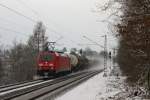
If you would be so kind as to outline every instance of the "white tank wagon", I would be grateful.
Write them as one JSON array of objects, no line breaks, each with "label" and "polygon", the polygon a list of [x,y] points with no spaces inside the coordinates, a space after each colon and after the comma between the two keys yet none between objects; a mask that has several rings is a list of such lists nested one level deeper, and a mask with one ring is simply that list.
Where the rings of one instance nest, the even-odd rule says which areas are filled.
[{"label": "white tank wagon", "polygon": [[76,66],[77,66],[79,62],[77,57],[75,55],[71,54],[69,54],[70,62],[73,70]]}]

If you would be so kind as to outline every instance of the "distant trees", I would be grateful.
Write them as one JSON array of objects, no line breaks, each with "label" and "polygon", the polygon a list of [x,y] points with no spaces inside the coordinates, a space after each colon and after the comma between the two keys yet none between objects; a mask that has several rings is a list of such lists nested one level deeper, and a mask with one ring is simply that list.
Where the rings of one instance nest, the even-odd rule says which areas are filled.
[{"label": "distant trees", "polygon": [[14,77],[17,81],[31,80],[36,73],[36,61],[37,55],[40,50],[44,50],[43,49],[45,42],[46,44],[47,38],[45,35],[45,31],[46,31],[44,26],[41,21],[40,23],[39,21],[35,27],[33,35],[29,37],[29,39],[27,43],[27,44],[18,43],[14,44],[13,48],[11,48],[9,57],[13,60],[12,69],[13,69]]},{"label": "distant trees", "polygon": [[[30,36],[27,42],[28,43],[20,43],[14,42],[14,43],[13,47],[5,51],[4,52],[4,57],[8,59],[4,61],[7,61],[7,67],[5,63],[5,75],[3,75],[5,78],[6,83],[16,82],[23,81],[32,80],[34,75],[36,74],[36,67],[37,69],[36,63],[38,52],[43,49],[43,47],[47,40],[47,36],[46,38],[45,33],[46,30],[42,22],[38,22],[34,30],[33,35]],[[1,62],[0,64],[0,69],[1,67]]]},{"label": "distant trees", "polygon": [[109,55],[108,52],[104,51],[101,51],[99,55],[101,56],[105,56],[105,52],[107,56]]},{"label": "distant trees", "polygon": [[[9,73],[7,73],[8,69],[10,73],[10,71],[9,68],[11,67],[9,65],[11,61],[9,59],[8,54],[9,56],[9,51],[5,49],[1,46],[0,51],[0,84],[4,84],[7,83],[8,82],[9,78],[8,79],[9,74],[8,76]],[[7,81],[7,82],[6,82],[6,81]]]},{"label": "distant trees", "polygon": [[67,52],[67,48],[65,46],[62,50],[63,52]]},{"label": "distant trees", "polygon": [[86,49],[79,49],[79,50],[76,48],[71,48],[70,52],[72,53],[76,53],[77,52],[83,55],[90,56],[98,55],[98,52],[97,52],[93,50],[89,47],[84,48]]},{"label": "distant trees", "polygon": [[30,69],[33,68],[33,64],[32,66],[27,65],[33,62],[29,61],[30,59],[31,61],[31,56],[30,58],[31,53],[29,56],[28,52],[30,52],[28,48],[25,44],[19,43],[18,44],[16,43],[10,51],[9,58],[10,59],[12,60],[11,67],[11,72],[9,72],[13,75],[9,78],[16,80],[17,81],[31,80],[32,79],[32,75],[30,75],[34,72],[31,73]]},{"label": "distant trees", "polygon": [[98,52],[94,51],[89,47],[86,47],[84,51],[85,55],[91,56],[98,55]]}]

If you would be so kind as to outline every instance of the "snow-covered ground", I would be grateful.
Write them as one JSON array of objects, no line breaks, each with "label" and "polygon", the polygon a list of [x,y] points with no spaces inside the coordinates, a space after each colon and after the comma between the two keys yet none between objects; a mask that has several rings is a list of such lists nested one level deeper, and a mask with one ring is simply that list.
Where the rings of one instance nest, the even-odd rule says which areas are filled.
[{"label": "snow-covered ground", "polygon": [[104,77],[104,72],[101,73],[95,76],[83,83],[73,88],[69,91],[58,97],[54,99],[57,100],[150,100],[150,99],[143,99],[137,96],[134,96],[134,90],[128,86],[127,85],[125,82],[126,77],[122,76],[119,70],[119,67],[115,66],[112,69],[107,72],[108,77]]},{"label": "snow-covered ground", "polygon": [[[118,75],[112,74],[111,76],[112,71],[107,72],[110,76],[104,77],[104,72],[100,73],[99,74],[95,76],[83,83],[76,87],[75,87],[69,91],[62,95],[56,98],[55,100],[107,100],[111,99],[109,100],[114,100],[115,95],[116,95],[123,91],[123,89],[121,85],[124,81],[125,77],[119,77]],[[100,67],[97,66],[97,68],[102,68],[102,65],[98,66]]]},{"label": "snow-covered ground", "polygon": [[55,99],[58,100],[100,100],[104,98],[112,96],[120,92],[120,90],[115,89],[114,88],[112,92],[112,88],[109,88],[108,85],[108,78],[103,77],[103,73],[99,73],[101,74],[95,76],[82,84],[71,90],[65,94]]}]

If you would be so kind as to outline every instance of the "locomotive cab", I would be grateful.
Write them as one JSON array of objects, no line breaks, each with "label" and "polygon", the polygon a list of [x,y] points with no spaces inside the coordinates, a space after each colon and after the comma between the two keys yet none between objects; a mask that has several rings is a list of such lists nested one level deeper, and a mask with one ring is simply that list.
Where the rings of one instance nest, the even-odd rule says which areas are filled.
[{"label": "locomotive cab", "polygon": [[66,54],[53,51],[43,51],[45,52],[41,52],[38,57],[38,69],[37,74],[41,76],[55,76],[57,73],[66,71],[70,71],[71,67],[70,63],[70,59],[69,58],[67,54],[66,56]]},{"label": "locomotive cab", "polygon": [[37,74],[41,76],[43,76],[53,74],[55,73],[55,65],[56,67],[55,61],[56,57],[54,53],[52,52],[41,52],[38,57],[38,66],[37,64],[38,68]]}]

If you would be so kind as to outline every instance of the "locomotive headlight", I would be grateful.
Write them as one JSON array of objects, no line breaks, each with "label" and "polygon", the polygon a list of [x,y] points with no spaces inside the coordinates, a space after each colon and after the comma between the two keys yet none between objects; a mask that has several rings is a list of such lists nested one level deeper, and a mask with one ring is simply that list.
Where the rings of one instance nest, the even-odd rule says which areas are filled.
[{"label": "locomotive headlight", "polygon": [[39,66],[43,66],[42,62],[40,65],[39,63]]},{"label": "locomotive headlight", "polygon": [[54,64],[52,63],[50,63],[49,66],[52,71],[54,68]]},{"label": "locomotive headlight", "polygon": [[54,64],[49,64],[49,66],[54,66]]}]

